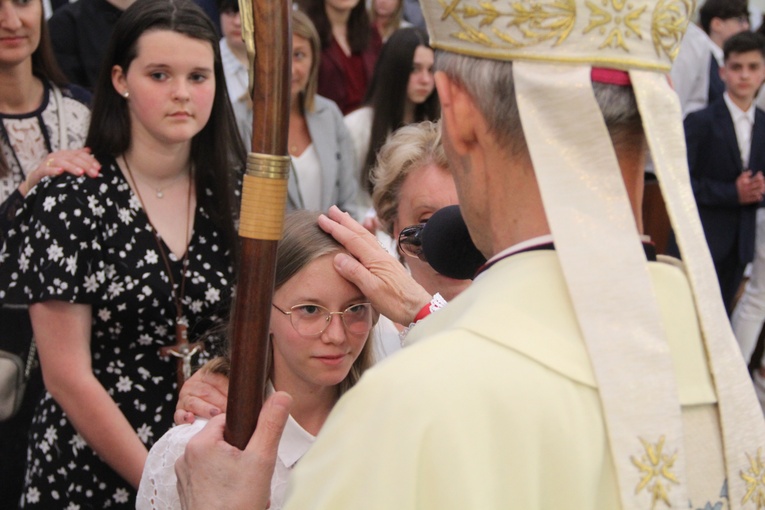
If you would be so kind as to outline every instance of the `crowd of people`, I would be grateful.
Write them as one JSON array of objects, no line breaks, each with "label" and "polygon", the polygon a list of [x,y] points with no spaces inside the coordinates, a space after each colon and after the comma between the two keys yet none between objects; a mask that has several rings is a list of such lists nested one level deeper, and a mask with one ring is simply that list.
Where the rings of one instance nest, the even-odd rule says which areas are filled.
[{"label": "crowd of people", "polygon": [[[765,76],[765,26],[758,20],[750,20],[749,6],[745,0],[707,0],[699,10],[699,26],[691,25],[682,44],[671,74],[674,86],[681,100],[688,162],[693,191],[708,247],[713,260],[721,295],[744,358],[749,365],[760,400],[765,404],[765,380],[760,369],[762,362],[762,332],[765,319],[765,221],[765,179],[762,174],[765,169],[765,113],[761,109],[765,96],[760,92]],[[681,255],[676,243],[670,243],[669,253],[676,256]],[[750,31],[752,21],[760,22],[755,32]]]},{"label": "crowd of people", "polygon": [[[13,40],[0,49],[4,92],[0,96],[2,139],[2,202],[3,324],[14,325],[3,348],[23,354],[29,350],[33,333],[41,370],[33,371],[22,410],[2,424],[2,507],[51,507],[59,504],[132,507],[149,447],[170,427],[177,387],[175,358],[167,350],[182,341],[206,344],[198,363],[226,351],[219,331],[228,316],[234,283],[236,201],[252,126],[253,112],[247,88],[248,74],[238,1],[157,2],[126,0],[84,0],[76,2],[0,2],[0,29]],[[326,69],[333,56],[353,78],[349,98],[359,103],[364,97],[383,41],[401,21],[401,3],[382,7],[373,25],[363,4],[337,5],[321,2],[294,10],[290,136],[291,173],[288,209],[326,210],[333,204],[362,218],[370,204],[357,202],[362,189],[355,149],[339,106],[316,91],[338,77]],[[378,359],[400,346],[396,327],[387,321],[388,347],[370,341],[368,349]],[[37,185],[46,176],[71,175]],[[432,62],[418,74],[432,75]],[[175,47],[179,52],[168,55],[162,47]],[[327,77],[319,83],[322,61]],[[48,259],[49,246],[57,253]]]},{"label": "crowd of people", "polygon": [[[760,448],[765,448],[763,341],[765,317],[765,116],[760,89],[765,81],[765,35],[752,30],[748,0],[705,0],[697,12],[650,0],[625,29],[650,32],[664,15],[688,32],[660,51],[656,37],[602,36],[590,26],[559,31],[552,46],[538,16],[562,16],[543,0],[534,11],[507,0],[501,12],[479,2],[422,0],[421,9],[407,0],[294,0],[287,150],[290,162],[284,233],[278,245],[270,323],[267,395],[257,430],[244,453],[226,444],[222,435],[228,400],[230,314],[236,293],[238,203],[255,121],[243,25],[238,0],[0,0],[0,324],[12,324],[0,348],[25,355],[34,343],[38,361],[19,411],[0,425],[0,508],[412,508],[614,508],[755,506],[765,501]],[[436,211],[459,204],[471,242],[488,260],[470,280],[454,279],[434,271],[421,248],[423,228]],[[673,228],[666,265],[643,232],[641,202],[646,171],[657,174]],[[620,16],[624,6],[603,4]]]}]

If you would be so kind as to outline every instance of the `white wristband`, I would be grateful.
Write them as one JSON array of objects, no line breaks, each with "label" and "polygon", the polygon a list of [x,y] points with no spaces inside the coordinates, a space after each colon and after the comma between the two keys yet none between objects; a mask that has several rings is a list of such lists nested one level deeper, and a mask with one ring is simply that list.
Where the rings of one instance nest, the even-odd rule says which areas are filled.
[{"label": "white wristband", "polygon": [[[429,307],[429,313],[435,312],[445,307],[448,302],[439,294],[441,293],[436,293],[432,298]],[[399,333],[399,337],[402,345],[409,331],[416,325],[419,321],[411,323]]]}]

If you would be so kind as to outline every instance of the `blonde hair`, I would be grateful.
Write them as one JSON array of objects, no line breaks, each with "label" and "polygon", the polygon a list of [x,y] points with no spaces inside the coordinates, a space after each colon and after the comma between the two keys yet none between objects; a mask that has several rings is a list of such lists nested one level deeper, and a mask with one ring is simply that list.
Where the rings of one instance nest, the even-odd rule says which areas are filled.
[{"label": "blonde hair", "polygon": [[298,36],[306,39],[309,43],[312,54],[312,60],[307,82],[306,89],[300,93],[301,108],[304,113],[313,111],[318,85],[318,79],[319,65],[321,54],[321,44],[318,33],[313,23],[305,13],[299,10],[292,10],[292,30],[293,36]]},{"label": "blonde hair", "polygon": [[441,141],[441,122],[425,121],[403,127],[390,134],[378,154],[376,165],[372,171],[372,180],[374,187],[372,197],[375,210],[382,227],[389,235],[393,236],[393,225],[398,212],[401,189],[406,178],[410,173],[432,163],[441,168],[448,169],[448,162]]}]

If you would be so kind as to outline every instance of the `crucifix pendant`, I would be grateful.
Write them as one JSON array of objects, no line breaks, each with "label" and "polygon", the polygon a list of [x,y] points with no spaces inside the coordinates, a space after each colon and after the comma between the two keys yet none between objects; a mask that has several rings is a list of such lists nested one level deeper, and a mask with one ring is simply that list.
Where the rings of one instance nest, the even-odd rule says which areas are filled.
[{"label": "crucifix pendant", "polygon": [[204,349],[204,343],[200,342],[196,342],[192,344],[188,343],[187,330],[187,326],[180,320],[176,320],[176,344],[171,346],[162,347],[159,353],[163,356],[172,356],[178,358],[177,368],[178,382],[178,390],[182,385],[191,375],[191,363],[194,356]]},{"label": "crucifix pendant", "polygon": [[191,376],[191,363],[193,356],[197,354],[201,349],[201,344],[197,344],[191,345],[187,343],[181,346],[177,355],[172,352],[170,353],[178,357],[181,364],[181,371],[184,381]]}]

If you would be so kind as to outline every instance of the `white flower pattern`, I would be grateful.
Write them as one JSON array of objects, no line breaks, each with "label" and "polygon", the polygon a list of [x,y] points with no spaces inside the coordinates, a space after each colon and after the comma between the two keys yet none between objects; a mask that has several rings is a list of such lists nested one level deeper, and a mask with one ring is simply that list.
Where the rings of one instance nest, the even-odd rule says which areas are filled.
[{"label": "white flower pattern", "polygon": [[144,258],[147,264],[155,264],[157,263],[159,259],[158,255],[156,251],[152,249],[148,249]]},{"label": "white flower pattern", "polygon": [[54,243],[54,244],[48,247],[46,251],[47,251],[48,259],[54,262],[56,262],[63,257],[63,250],[58,244]]},{"label": "white flower pattern", "polygon": [[49,212],[51,211],[56,204],[56,202],[55,198],[51,197],[47,197],[43,203],[43,207],[44,211]]}]

